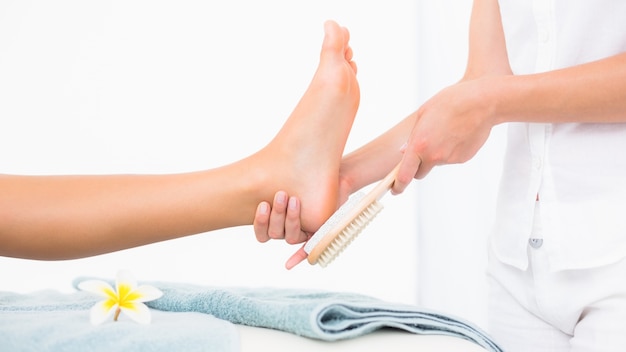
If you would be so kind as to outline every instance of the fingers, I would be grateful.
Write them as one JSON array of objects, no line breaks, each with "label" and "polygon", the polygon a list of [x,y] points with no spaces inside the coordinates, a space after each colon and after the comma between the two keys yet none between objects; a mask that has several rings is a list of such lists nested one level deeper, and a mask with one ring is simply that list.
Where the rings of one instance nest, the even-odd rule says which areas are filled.
[{"label": "fingers", "polygon": [[286,242],[290,244],[295,244],[305,242],[309,238],[309,234],[301,230],[301,223],[300,218],[301,214],[300,207],[300,202],[298,198],[294,197],[290,197],[288,201],[287,212],[285,217],[284,226],[284,237]]},{"label": "fingers", "polygon": [[395,195],[403,193],[407,186],[411,183],[413,179],[423,179],[437,164],[434,159],[424,158],[424,155],[429,155],[429,152],[423,148],[421,149],[411,145],[411,140],[402,146],[400,150],[403,154],[400,167],[393,185],[392,186],[391,193]]},{"label": "fingers", "polygon": [[[280,191],[275,194],[272,206],[267,202],[262,202],[258,205],[253,222],[253,227],[257,240],[262,243],[266,242],[271,239],[281,239],[285,237],[286,216],[288,203],[287,198],[287,193]],[[289,227],[295,226],[290,223]]]},{"label": "fingers", "polygon": [[[292,244],[301,243],[307,241],[313,234],[301,231],[300,212],[300,201],[295,197],[289,197],[284,191],[280,191],[275,194],[272,206],[267,202],[261,202],[257,208],[253,224],[254,229],[257,240],[263,243],[273,239],[284,239],[287,243]],[[288,259],[285,266],[289,270],[306,259],[308,255],[304,250],[304,245]]]},{"label": "fingers", "polygon": [[253,223],[253,227],[256,237],[259,242],[263,243],[267,242],[270,238],[268,235],[268,231],[270,219],[270,207],[269,203],[265,202],[261,202],[258,206],[256,211],[255,216]]},{"label": "fingers", "polygon": [[268,227],[268,234],[269,238],[274,239],[283,239],[285,236],[285,222],[287,210],[288,202],[288,196],[286,192],[282,191],[278,191],[275,195],[270,215],[270,219]]},{"label": "fingers", "polygon": [[262,243],[269,241],[271,239],[284,239],[288,244],[293,244],[305,242],[309,238],[311,234],[301,230],[301,223],[300,219],[301,213],[300,200],[295,197],[289,197],[285,191],[280,191],[275,194],[272,206],[266,202],[261,202],[257,208],[253,224],[255,235],[258,241]]},{"label": "fingers", "polygon": [[402,193],[419,172],[422,165],[422,161],[418,154],[413,153],[409,153],[404,150],[404,154],[401,162],[399,170],[391,190],[392,194],[396,195]]},{"label": "fingers", "polygon": [[303,245],[299,250],[292,255],[287,261],[285,265],[285,267],[289,270],[291,269],[306,259],[308,256],[304,249]]},{"label": "fingers", "polygon": [[414,179],[422,179],[434,168],[435,164],[433,163],[428,163],[423,160],[421,160],[421,162],[419,166],[418,167],[416,174],[414,175]]}]

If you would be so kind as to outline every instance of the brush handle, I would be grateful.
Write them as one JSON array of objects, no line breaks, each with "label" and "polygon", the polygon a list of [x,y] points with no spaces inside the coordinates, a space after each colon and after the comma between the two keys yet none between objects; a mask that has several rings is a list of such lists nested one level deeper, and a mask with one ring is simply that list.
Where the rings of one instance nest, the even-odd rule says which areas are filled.
[{"label": "brush handle", "polygon": [[393,170],[382,180],[373,188],[371,192],[368,193],[368,196],[371,195],[376,197],[376,200],[380,200],[385,193],[390,190],[394,183],[396,177],[398,173],[400,167],[400,163],[395,166]]},{"label": "brush handle", "polygon": [[[396,177],[398,173],[400,167],[400,163],[395,166],[393,170],[375,186],[372,190],[368,192],[365,196],[359,203],[368,205],[373,203],[379,200],[390,190],[394,183]],[[361,211],[365,208],[361,207],[357,207],[354,211]]]}]

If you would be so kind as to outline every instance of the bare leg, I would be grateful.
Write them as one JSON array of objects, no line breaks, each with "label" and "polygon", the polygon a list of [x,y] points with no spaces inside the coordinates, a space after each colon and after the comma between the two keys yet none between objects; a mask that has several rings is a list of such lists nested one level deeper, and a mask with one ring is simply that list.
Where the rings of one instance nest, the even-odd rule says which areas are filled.
[{"label": "bare leg", "polygon": [[53,176],[0,176],[0,255],[41,259],[64,259],[88,256],[227,227],[252,224],[257,204],[262,201],[271,201],[276,191],[282,189],[301,198],[303,227],[318,228],[337,206],[338,173],[343,150],[359,104],[359,90],[347,31],[333,22],[327,22],[318,68],[307,90],[280,131],[266,147],[247,158],[219,168],[191,173],[167,175]]}]

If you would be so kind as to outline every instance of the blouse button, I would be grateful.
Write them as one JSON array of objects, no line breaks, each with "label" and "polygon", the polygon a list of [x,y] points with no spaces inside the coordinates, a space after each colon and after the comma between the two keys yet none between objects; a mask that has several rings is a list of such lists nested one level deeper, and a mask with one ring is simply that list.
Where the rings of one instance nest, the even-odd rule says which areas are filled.
[{"label": "blouse button", "polygon": [[543,243],[543,239],[539,238],[530,238],[529,241],[529,245],[533,248],[535,249],[539,249],[541,247]]}]

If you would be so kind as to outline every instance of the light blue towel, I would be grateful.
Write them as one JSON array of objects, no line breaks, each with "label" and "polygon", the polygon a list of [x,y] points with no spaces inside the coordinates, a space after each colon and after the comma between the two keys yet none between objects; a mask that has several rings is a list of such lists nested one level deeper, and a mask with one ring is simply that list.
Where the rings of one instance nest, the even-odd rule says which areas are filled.
[{"label": "light blue towel", "polygon": [[453,336],[471,341],[490,351],[498,352],[503,351],[484,332],[472,323],[451,316],[410,305],[387,302],[368,296],[358,294],[305,289],[231,287],[231,288],[201,286],[177,283],[154,282],[150,283],[165,293],[160,299],[146,303],[149,307],[163,311],[186,312],[202,312],[237,324],[276,329],[319,340],[332,341],[355,338],[385,327],[401,329],[415,334],[433,334]]},{"label": "light blue towel", "polygon": [[151,310],[152,320],[151,325],[141,325],[121,315],[117,322],[110,321],[98,326],[91,325],[89,318],[89,309],[100,299],[86,292],[66,294],[53,291],[43,291],[27,294],[0,292],[0,351],[17,352],[105,352],[119,351],[150,352],[192,351],[196,352],[213,351],[240,352],[239,334],[235,325],[206,314],[187,312],[180,313]]},{"label": "light blue towel", "polygon": [[[89,347],[106,344],[106,350],[132,345],[132,351],[193,351],[212,346],[215,351],[237,351],[238,338],[230,323],[276,329],[314,339],[329,341],[354,338],[382,328],[395,328],[418,334],[433,334],[453,336],[471,341],[490,351],[498,352],[502,351],[485,333],[471,323],[450,316],[409,305],[386,302],[370,297],[351,293],[275,288],[219,288],[178,283],[150,282],[165,294],[160,298],[146,303],[152,310],[153,320],[151,325],[143,326],[127,320],[94,327],[90,325],[88,309],[98,300],[82,292],[64,295],[47,292],[25,295],[0,293],[0,341],[11,347],[29,344],[30,348],[10,349],[17,351],[56,351],[101,350],[84,348],[86,342]],[[207,334],[206,340],[201,340],[202,334]]]}]

